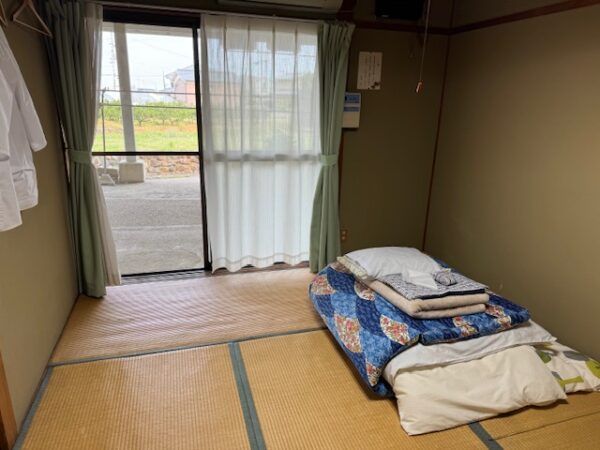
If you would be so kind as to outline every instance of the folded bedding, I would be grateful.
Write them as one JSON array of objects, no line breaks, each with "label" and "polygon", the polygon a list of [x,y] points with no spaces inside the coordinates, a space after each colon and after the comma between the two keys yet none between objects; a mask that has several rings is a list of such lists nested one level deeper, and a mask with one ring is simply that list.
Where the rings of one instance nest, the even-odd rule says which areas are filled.
[{"label": "folded bedding", "polygon": [[381,377],[383,369],[393,357],[418,343],[429,345],[469,339],[492,334],[509,329],[528,320],[530,315],[526,309],[494,294],[490,294],[484,312],[468,315],[460,315],[450,318],[430,319],[426,320],[414,318],[389,302],[379,294],[361,282],[341,263],[336,262],[326,267],[315,277],[309,289],[309,295],[314,305],[332,334],[354,365],[365,384],[377,394],[383,396],[393,396],[391,388]]},{"label": "folded bedding", "polygon": [[368,287],[379,294],[392,304],[406,313],[413,317],[422,319],[452,317],[460,315],[464,315],[480,313],[485,311],[485,305],[489,300],[489,295],[486,293],[481,293],[466,295],[452,295],[424,300],[420,299],[409,300],[401,294],[380,281],[376,280],[369,282],[365,282]]},{"label": "folded bedding", "polygon": [[[445,264],[437,261],[414,248],[396,247],[384,247],[355,251],[338,258],[338,262],[345,266],[354,276],[374,289],[394,303],[390,296],[394,295],[403,310],[409,314],[423,310],[456,308],[486,302],[478,300],[473,302],[471,296],[477,294],[485,294],[486,286],[448,268]],[[410,305],[406,300],[438,300],[447,297],[453,297],[447,303],[438,301],[434,302],[427,308],[422,308],[416,305]],[[383,294],[380,284],[385,285],[387,294]],[[434,317],[452,317],[448,315],[438,315]]]},{"label": "folded bedding", "polygon": [[395,357],[385,368],[383,376],[393,388],[397,401],[401,424],[408,434],[418,434],[441,430],[480,420],[531,405],[544,405],[566,398],[565,394],[583,391],[600,391],[600,363],[557,342],[553,336],[533,321],[504,332],[471,340],[429,346],[417,345]]},{"label": "folded bedding", "polygon": [[531,405],[547,405],[566,398],[566,394],[582,390],[600,392],[600,363],[556,342],[553,336],[529,318],[528,310],[490,291],[486,287],[467,278],[415,249],[392,247],[355,252],[340,258],[317,274],[309,289],[310,298],[335,339],[354,365],[364,383],[379,396],[396,396],[402,428],[409,434],[420,434],[449,428],[484,419]]},{"label": "folded bedding", "polygon": [[418,312],[419,313],[410,314],[412,317],[420,319],[433,319],[450,318],[460,316],[476,314],[480,313],[485,312],[486,306],[483,304],[473,305],[453,308],[447,309],[440,309],[426,310]]}]

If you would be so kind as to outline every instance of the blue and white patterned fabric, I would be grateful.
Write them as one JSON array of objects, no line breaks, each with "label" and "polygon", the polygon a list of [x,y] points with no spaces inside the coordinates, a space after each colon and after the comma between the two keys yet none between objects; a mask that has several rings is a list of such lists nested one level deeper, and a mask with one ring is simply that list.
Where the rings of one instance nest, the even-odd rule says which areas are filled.
[{"label": "blue and white patterned fabric", "polygon": [[425,320],[413,318],[391,304],[382,297],[357,280],[342,264],[335,262],[320,271],[311,284],[309,290],[310,297],[316,309],[339,344],[353,363],[365,383],[379,396],[393,396],[392,391],[381,377],[384,367],[394,356],[418,342],[426,345],[467,339],[492,334],[507,329],[529,320],[529,313],[526,309],[492,293],[484,313],[433,320]]}]

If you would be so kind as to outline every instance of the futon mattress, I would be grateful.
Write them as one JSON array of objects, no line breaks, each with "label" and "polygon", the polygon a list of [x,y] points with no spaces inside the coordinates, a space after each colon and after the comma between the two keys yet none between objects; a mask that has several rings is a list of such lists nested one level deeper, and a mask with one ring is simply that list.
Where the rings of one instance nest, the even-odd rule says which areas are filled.
[{"label": "futon mattress", "polygon": [[376,394],[382,396],[394,396],[391,388],[381,377],[382,372],[387,363],[396,355],[418,342],[425,345],[469,339],[502,331],[529,320],[529,313],[526,309],[492,293],[483,313],[439,319],[426,320],[413,318],[388,302],[384,298],[361,283],[340,263],[334,262],[320,271],[310,285],[309,295],[316,309],[332,334],[354,365],[366,385]]}]

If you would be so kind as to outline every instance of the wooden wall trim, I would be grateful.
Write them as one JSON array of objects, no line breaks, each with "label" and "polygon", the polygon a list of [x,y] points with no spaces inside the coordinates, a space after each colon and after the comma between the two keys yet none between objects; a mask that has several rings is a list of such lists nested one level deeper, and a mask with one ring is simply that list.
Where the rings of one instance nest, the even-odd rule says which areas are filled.
[{"label": "wooden wall trim", "polygon": [[10,450],[15,442],[17,435],[17,428],[12,403],[9,392],[1,355],[0,353],[0,450]]},{"label": "wooden wall trim", "polygon": [[[355,24],[356,28],[363,29],[368,29],[385,30],[405,32],[424,32],[425,28],[423,25],[409,24],[405,23],[391,22],[384,20],[369,20],[359,19],[351,21]],[[451,34],[451,29],[446,27],[441,27],[429,26],[428,33],[436,35],[447,35]]]},{"label": "wooden wall trim", "polygon": [[589,6],[600,4],[600,0],[567,0],[559,3],[552,4],[498,17],[485,20],[473,23],[457,26],[452,28],[450,34],[457,34],[475,30],[527,19],[558,13]]}]

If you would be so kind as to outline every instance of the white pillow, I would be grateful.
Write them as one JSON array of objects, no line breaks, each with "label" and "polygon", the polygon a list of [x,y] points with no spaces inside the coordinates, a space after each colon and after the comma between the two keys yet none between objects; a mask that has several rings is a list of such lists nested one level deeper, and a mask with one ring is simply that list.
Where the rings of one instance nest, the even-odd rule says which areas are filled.
[{"label": "white pillow", "polygon": [[403,247],[380,247],[360,250],[351,252],[346,255],[360,265],[368,274],[371,278],[380,278],[387,275],[394,274],[407,274],[409,270],[422,273],[433,274],[441,270],[441,266],[432,258],[424,254],[415,248]]},{"label": "white pillow", "polygon": [[393,386],[395,376],[399,371],[433,366],[453,364],[476,359],[512,347],[520,345],[532,345],[553,342],[557,340],[546,330],[531,320],[523,324],[499,333],[461,341],[431,345],[417,344],[397,355],[388,363],[383,372],[383,377],[389,384]]},{"label": "white pillow", "polygon": [[567,393],[571,393],[581,391],[600,391],[600,363],[591,358],[557,342],[536,346],[537,353],[545,364],[547,368],[551,371],[559,383]]},{"label": "white pillow", "polygon": [[476,360],[445,366],[401,372],[395,378],[393,386],[397,399],[401,425],[408,434],[413,435],[442,430],[468,423],[485,419],[503,413],[516,410],[529,405],[546,405],[567,397],[562,389],[537,355],[533,347],[527,346],[518,346]]}]

